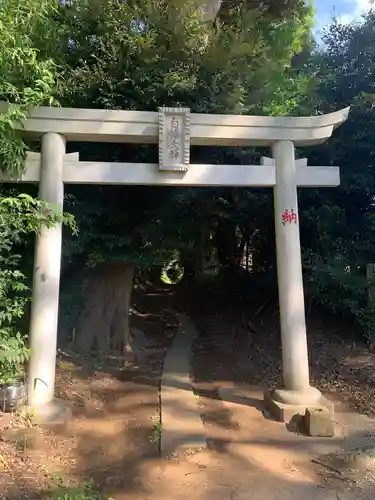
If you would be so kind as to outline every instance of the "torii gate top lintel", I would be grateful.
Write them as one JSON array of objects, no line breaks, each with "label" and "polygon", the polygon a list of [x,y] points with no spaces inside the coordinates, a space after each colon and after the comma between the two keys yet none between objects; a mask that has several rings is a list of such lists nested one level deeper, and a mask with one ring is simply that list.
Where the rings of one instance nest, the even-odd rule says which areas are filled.
[{"label": "torii gate top lintel", "polygon": [[[306,117],[277,117],[261,116],[190,113],[187,108],[181,108],[189,114],[190,145],[251,146],[266,146],[280,140],[292,140],[296,146],[305,146],[318,144],[330,137],[334,129],[340,125],[347,119],[350,107],[329,114]],[[23,133],[35,136],[41,136],[45,133],[50,132],[61,134],[69,141],[110,142],[127,143],[158,143],[160,112],[140,111],[106,110],[47,107],[38,107],[30,111],[27,119],[19,126]],[[168,111],[179,110],[179,108],[159,108]]]}]

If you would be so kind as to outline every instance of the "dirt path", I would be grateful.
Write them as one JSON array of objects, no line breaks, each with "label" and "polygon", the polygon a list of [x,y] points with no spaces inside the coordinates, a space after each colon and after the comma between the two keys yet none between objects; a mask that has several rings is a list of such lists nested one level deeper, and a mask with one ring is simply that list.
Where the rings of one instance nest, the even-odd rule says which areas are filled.
[{"label": "dirt path", "polygon": [[[200,371],[201,381],[195,384],[195,391],[200,394],[198,408],[204,422],[208,450],[203,452],[181,454],[178,458],[160,463],[149,464],[143,468],[144,480],[148,483],[150,492],[143,495],[134,495],[134,499],[161,500],[169,497],[177,500],[189,498],[204,500],[258,500],[266,498],[270,500],[290,500],[300,498],[308,500],[337,500],[338,487],[328,488],[323,478],[318,476],[310,463],[312,457],[330,452],[342,446],[347,436],[340,435],[334,440],[314,439],[300,436],[295,431],[264,417],[261,411],[262,390],[249,390],[245,387],[240,389],[240,394],[236,394],[236,386],[224,389],[223,382],[202,381],[202,371]],[[341,487],[340,496],[342,500],[369,498],[368,491],[358,490],[354,492]],[[362,437],[362,444],[369,441],[368,435]],[[212,358],[212,352],[206,351],[206,356]],[[374,432],[375,422],[369,422]],[[182,411],[178,406],[176,414]]]},{"label": "dirt path", "polygon": [[[160,428],[159,387],[165,351],[175,333],[177,325],[170,321],[170,315],[160,314],[160,308],[169,300],[155,295],[151,299],[147,297],[140,300],[139,315],[132,317],[132,326],[141,329],[146,333],[147,343],[138,367],[127,371],[108,365],[99,365],[93,360],[61,355],[57,361],[56,396],[65,400],[73,407],[73,418],[68,427],[46,430],[26,425],[25,414],[15,418],[8,415],[0,416],[0,500],[10,500],[52,498],[68,500],[99,500],[111,497],[117,500],[136,492],[137,497],[147,492],[147,485],[142,478],[142,466],[159,460],[159,440]],[[66,496],[57,494],[57,487],[66,488]],[[89,483],[95,485],[83,494],[83,485]],[[103,497],[97,495],[94,491],[102,491]]]},{"label": "dirt path", "polygon": [[[195,317],[194,322],[200,332],[193,349],[192,366],[195,393],[199,395],[197,411],[203,418],[208,449],[197,453],[186,452],[171,460],[161,460],[157,442],[161,429],[159,423],[159,386],[165,351],[172,336],[164,335],[167,321],[157,322],[148,342],[146,353],[137,369],[125,372],[110,366],[101,366],[62,356],[58,364],[58,395],[68,400],[74,407],[74,419],[67,429],[44,430],[25,427],[24,416],[15,422],[0,421],[0,499],[13,500],[46,498],[60,500],[198,500],[297,500],[337,500],[336,490],[325,487],[325,481],[306,465],[313,456],[328,452],[343,444],[344,434],[335,440],[313,440],[299,436],[293,430],[264,418],[259,402],[262,386],[277,383],[280,373],[278,333],[265,321],[257,327],[269,334],[259,337],[249,332],[235,316],[238,311],[223,312]],[[368,356],[364,361],[352,352],[317,333],[309,340],[317,345],[314,360],[319,368],[314,372],[318,384],[352,405],[359,403],[362,384],[368,384],[368,396],[372,394],[368,379],[359,378],[354,390],[350,384],[351,377],[356,377],[358,370],[371,372]],[[139,314],[133,325],[145,331],[150,327],[150,318]],[[359,426],[375,433],[375,423],[359,421]],[[65,489],[66,496],[56,496],[57,485]],[[91,481],[94,485],[83,494],[82,485]],[[352,499],[348,492],[340,492],[342,500]],[[375,407],[373,399],[365,408]],[[249,382],[256,387],[253,394]]]},{"label": "dirt path", "polygon": [[[43,430],[36,428],[19,428],[12,425],[2,431],[1,452],[5,458],[7,466],[1,474],[0,483],[1,498],[12,500],[23,498],[39,498],[40,492],[56,482],[58,478],[62,478],[64,486],[78,485],[84,482],[93,481],[101,491],[106,491],[111,494],[120,491],[130,492],[140,488],[138,468],[140,461],[158,458],[158,443],[155,426],[159,418],[159,400],[157,383],[161,363],[154,359],[155,366],[154,377],[148,371],[147,376],[140,370],[135,374],[127,374],[127,381],[118,380],[104,369],[91,370],[65,360],[60,360],[58,372],[60,394],[74,405],[74,417],[67,429]],[[29,464],[29,473],[25,473],[25,464]]]},{"label": "dirt path", "polygon": [[[338,403],[337,438],[330,440],[316,440],[298,435],[295,428],[273,422],[262,416],[262,391],[281,382],[281,356],[279,334],[273,316],[268,314],[256,324],[257,331],[250,330],[240,311],[234,308],[230,310],[212,311],[210,319],[201,311],[194,317],[200,333],[194,347],[193,370],[196,390],[200,395],[200,402],[209,447],[225,465],[220,476],[223,481],[227,478],[229,485],[241,480],[241,476],[254,477],[252,484],[250,479],[240,490],[248,488],[248,493],[241,493],[241,498],[275,498],[275,489],[279,491],[278,498],[301,498],[336,498],[337,483],[330,487],[325,470],[318,476],[310,461],[316,456],[332,452],[342,447],[362,446],[375,440],[375,421],[354,411],[359,409],[368,415],[374,415],[375,401],[372,371],[375,367],[375,358],[364,349],[351,349],[333,329],[330,335],[320,322],[310,324],[309,335],[313,383]],[[361,490],[347,491],[347,485],[340,484],[340,498],[374,498],[373,484],[369,480]],[[259,484],[259,478],[263,479],[263,484]]]}]

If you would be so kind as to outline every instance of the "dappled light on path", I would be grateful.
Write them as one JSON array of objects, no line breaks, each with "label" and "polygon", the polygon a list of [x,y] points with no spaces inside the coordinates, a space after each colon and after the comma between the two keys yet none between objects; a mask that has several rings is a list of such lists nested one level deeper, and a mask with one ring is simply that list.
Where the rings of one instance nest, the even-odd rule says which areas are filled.
[{"label": "dappled light on path", "polygon": [[[297,500],[337,500],[336,490],[344,494],[342,500],[360,500],[370,498],[372,493],[366,489],[353,495],[344,485],[331,484],[325,471],[317,471],[310,462],[313,457],[324,455],[345,446],[349,439],[358,446],[375,436],[375,423],[369,419],[346,420],[333,439],[311,438],[298,434],[295,427],[274,422],[263,410],[262,397],[264,385],[241,382],[241,360],[247,359],[248,366],[254,363],[261,375],[260,365],[249,359],[249,340],[236,333],[236,324],[232,321],[230,334],[224,343],[220,331],[214,335],[209,330],[202,335],[202,321],[193,322],[199,327],[192,354],[183,342],[177,349],[167,351],[175,358],[164,364],[164,389],[170,396],[167,402],[171,418],[177,417],[175,424],[166,418],[160,425],[159,388],[167,343],[157,343],[155,336],[150,337],[139,366],[120,371],[116,366],[98,366],[91,362],[62,356],[58,364],[58,383],[59,395],[70,401],[74,408],[74,418],[68,427],[45,430],[34,428],[4,435],[3,442],[9,451],[9,464],[12,456],[28,466],[28,473],[25,468],[7,484],[5,500],[52,498],[41,493],[47,485],[57,484],[57,477],[64,477],[66,493],[88,481],[103,495],[103,500],[187,500]],[[194,442],[196,432],[188,426],[194,401],[194,419],[198,419],[207,444],[206,449],[180,448],[181,440]],[[159,438],[164,429],[169,435],[171,446],[169,460],[162,459],[159,452]],[[210,327],[228,328],[224,320],[210,322]],[[187,425],[181,430],[179,426],[185,417]],[[271,366],[274,372],[278,373],[278,366]],[[238,351],[241,341],[243,349]]]}]

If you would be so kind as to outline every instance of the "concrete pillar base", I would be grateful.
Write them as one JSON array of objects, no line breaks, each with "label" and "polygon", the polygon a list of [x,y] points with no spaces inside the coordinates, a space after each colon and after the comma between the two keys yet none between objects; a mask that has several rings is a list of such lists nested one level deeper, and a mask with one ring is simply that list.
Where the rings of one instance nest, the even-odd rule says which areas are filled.
[{"label": "concrete pillar base", "polygon": [[[265,408],[270,414],[274,418],[278,421],[287,423],[296,418],[296,416],[301,418],[305,416],[306,410],[312,411],[319,410],[328,410],[333,416],[334,410],[334,403],[323,397],[317,389],[311,391],[312,400],[308,401],[307,396],[308,391],[302,396],[300,401],[298,403],[297,391],[276,390],[264,393],[264,402]],[[281,399],[292,401],[296,401],[293,403],[288,403],[280,401]],[[284,393],[290,392],[295,393],[289,397]],[[311,387],[310,389],[315,389]]]},{"label": "concrete pillar base", "polygon": [[294,405],[315,404],[320,400],[322,396],[319,390],[309,385],[307,388],[300,390],[275,389],[272,396],[274,400],[284,404]]},{"label": "concrete pillar base", "polygon": [[34,415],[32,419],[35,424],[47,427],[55,427],[66,426],[70,420],[72,416],[72,409],[70,405],[66,402],[55,398],[50,402],[30,407],[32,410]]}]

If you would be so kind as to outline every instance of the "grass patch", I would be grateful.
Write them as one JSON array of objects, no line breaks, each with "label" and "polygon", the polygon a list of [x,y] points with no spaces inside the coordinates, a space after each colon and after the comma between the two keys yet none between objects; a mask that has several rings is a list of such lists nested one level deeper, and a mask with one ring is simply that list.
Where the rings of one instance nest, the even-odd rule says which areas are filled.
[{"label": "grass patch", "polygon": [[49,489],[49,490],[44,497],[45,499],[56,500],[113,500],[109,497],[104,495],[95,489],[92,483],[86,483],[81,485],[72,487],[67,487],[59,486],[55,488]]},{"label": "grass patch", "polygon": [[151,442],[155,444],[159,444],[160,445],[161,436],[162,428],[162,424],[163,423],[159,422],[155,424],[153,428],[153,433],[151,438]]}]

